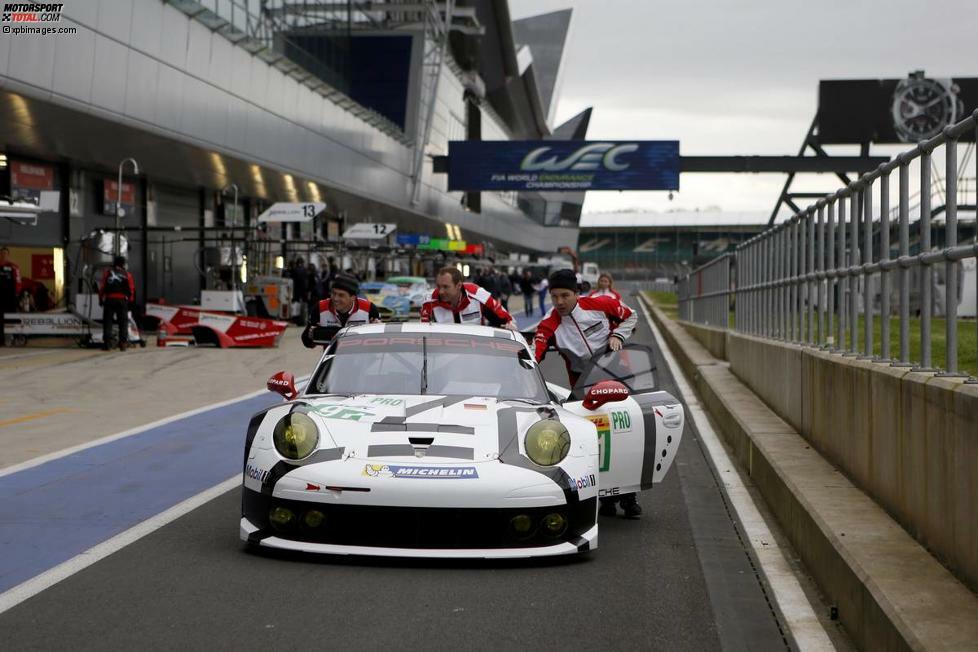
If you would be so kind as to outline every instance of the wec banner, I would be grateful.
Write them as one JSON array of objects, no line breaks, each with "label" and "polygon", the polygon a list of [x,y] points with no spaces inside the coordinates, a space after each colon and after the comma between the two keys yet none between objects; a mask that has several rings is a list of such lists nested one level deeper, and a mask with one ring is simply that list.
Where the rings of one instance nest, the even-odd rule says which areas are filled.
[{"label": "wec banner", "polygon": [[633,190],[679,190],[679,141],[450,141],[448,158],[448,190],[453,191],[507,190],[540,191]]}]

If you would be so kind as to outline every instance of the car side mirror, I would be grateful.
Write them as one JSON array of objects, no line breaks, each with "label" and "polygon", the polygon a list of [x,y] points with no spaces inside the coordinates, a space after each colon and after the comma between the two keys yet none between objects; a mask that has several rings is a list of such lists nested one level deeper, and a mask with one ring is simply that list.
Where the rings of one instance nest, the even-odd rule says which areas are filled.
[{"label": "car side mirror", "polygon": [[293,374],[285,371],[279,371],[267,380],[267,389],[281,395],[287,400],[292,400],[299,394],[296,388]]},{"label": "car side mirror", "polygon": [[629,397],[629,392],[626,386],[620,382],[613,380],[605,380],[597,383],[588,389],[586,393],[582,404],[585,409],[593,411],[610,402],[616,402],[624,400]]}]

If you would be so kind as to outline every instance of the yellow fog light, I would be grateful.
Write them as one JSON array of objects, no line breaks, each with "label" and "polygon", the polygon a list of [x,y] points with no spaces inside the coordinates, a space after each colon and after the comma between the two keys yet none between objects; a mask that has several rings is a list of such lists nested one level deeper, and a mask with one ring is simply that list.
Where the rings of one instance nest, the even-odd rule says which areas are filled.
[{"label": "yellow fog light", "polygon": [[279,506],[271,509],[269,513],[269,520],[273,527],[277,529],[285,529],[292,525],[295,519],[294,513],[288,508]]},{"label": "yellow fog light", "polygon": [[550,419],[546,419],[533,424],[528,430],[525,437],[525,445],[526,455],[535,463],[542,466],[551,466],[557,464],[567,456],[571,443],[571,438],[565,426],[558,421]]},{"label": "yellow fog light", "polygon": [[325,519],[325,515],[319,510],[311,510],[306,512],[303,518],[303,522],[307,527],[315,529],[321,526]]},{"label": "yellow fog light", "polygon": [[520,537],[526,537],[531,535],[533,531],[533,521],[531,517],[525,514],[519,514],[511,519],[510,526],[515,534]]},{"label": "yellow fog light", "polygon": [[273,441],[276,449],[283,457],[294,460],[305,458],[315,451],[318,444],[319,436],[318,428],[313,420],[307,415],[300,412],[296,412],[286,415],[276,425],[273,432]]},{"label": "yellow fog light", "polygon": [[567,530],[567,520],[562,514],[552,513],[545,516],[542,521],[544,529],[548,535],[555,537],[561,536]]}]

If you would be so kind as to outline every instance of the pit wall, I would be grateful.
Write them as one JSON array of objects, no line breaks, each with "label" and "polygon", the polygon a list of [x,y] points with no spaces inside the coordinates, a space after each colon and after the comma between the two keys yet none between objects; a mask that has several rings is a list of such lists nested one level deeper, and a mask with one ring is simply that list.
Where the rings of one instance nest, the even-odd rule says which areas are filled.
[{"label": "pit wall", "polygon": [[679,323],[705,348],[709,351],[712,356],[719,359],[726,359],[726,330],[711,326],[700,325],[692,322],[680,321]]},{"label": "pit wall", "polygon": [[826,458],[872,498],[973,591],[978,591],[978,386],[956,378],[947,378],[713,328],[681,321],[684,328],[716,357],[729,360],[731,371]]}]

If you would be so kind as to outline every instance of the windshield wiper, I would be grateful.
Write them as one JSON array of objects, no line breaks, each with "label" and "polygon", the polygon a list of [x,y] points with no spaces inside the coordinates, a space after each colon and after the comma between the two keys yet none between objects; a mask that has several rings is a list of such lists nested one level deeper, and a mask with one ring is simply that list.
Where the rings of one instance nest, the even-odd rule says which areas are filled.
[{"label": "windshield wiper", "polygon": [[427,370],[426,341],[426,337],[422,335],[422,351],[423,361],[421,373],[422,376],[421,381],[420,395],[426,394],[428,385]]}]

